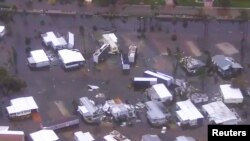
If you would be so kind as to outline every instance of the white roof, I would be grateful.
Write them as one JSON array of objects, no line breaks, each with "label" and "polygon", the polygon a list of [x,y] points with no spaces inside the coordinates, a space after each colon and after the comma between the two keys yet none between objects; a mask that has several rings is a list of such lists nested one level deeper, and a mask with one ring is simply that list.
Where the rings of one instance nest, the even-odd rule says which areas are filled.
[{"label": "white roof", "polygon": [[24,132],[22,131],[0,131],[0,134],[3,135],[24,135]]},{"label": "white roof", "polygon": [[86,107],[87,106],[78,106],[78,111],[79,111],[85,115],[90,115],[91,114]]},{"label": "white roof", "polygon": [[154,77],[162,79],[168,81],[172,81],[173,79],[173,77],[169,76],[159,72],[156,72],[156,73],[148,70],[143,72],[150,75],[152,75]]},{"label": "white roof", "polygon": [[0,26],[0,33],[4,31],[5,30],[5,26]]},{"label": "white roof", "polygon": [[8,106],[7,109],[8,113],[11,114],[12,114],[24,111],[38,109],[38,107],[32,96],[28,97],[25,97],[13,99],[11,101],[11,106]]},{"label": "white roof", "polygon": [[113,135],[107,135],[103,137],[105,138],[104,139],[107,141],[117,141],[116,138],[115,140]]},{"label": "white roof", "polygon": [[158,93],[159,98],[164,98],[168,97],[166,98],[172,97],[172,95],[169,91],[164,84],[160,83],[161,84],[156,84],[151,87],[156,91],[157,95]]},{"label": "white roof", "polygon": [[63,37],[58,38],[54,33],[55,32],[50,32],[52,31],[48,32],[44,34],[41,35],[43,39],[43,41],[47,43],[51,43],[53,47],[54,46],[63,46],[67,45],[67,43]]},{"label": "white roof", "polygon": [[56,141],[60,139],[58,137],[53,130],[49,130],[43,129],[45,130],[41,130],[30,134],[30,138],[31,137],[33,141]]},{"label": "white roof", "polygon": [[232,99],[243,99],[243,96],[239,88],[232,88],[230,84],[223,84],[225,85],[220,85],[220,89],[223,97],[225,99],[223,100]]},{"label": "white roof", "polygon": [[134,81],[156,81],[157,83],[157,78],[153,77],[134,77]]},{"label": "white roof", "polygon": [[[180,115],[178,115],[184,119],[194,120],[202,118],[204,118],[203,116],[193,104],[190,99],[189,99],[185,101],[181,101],[176,103],[177,105],[180,109],[181,110],[178,110],[183,112],[178,112],[177,110],[177,114],[181,114]],[[183,117],[185,114],[186,118]]]},{"label": "white roof", "polygon": [[0,132],[3,131],[8,131],[9,127],[10,126],[0,126]]},{"label": "white roof", "polygon": [[42,49],[40,50],[35,50],[30,52],[30,53],[32,57],[35,62],[36,63],[45,62],[49,61],[49,59],[46,54],[44,50]]},{"label": "white roof", "polygon": [[68,32],[68,42],[69,44],[74,45],[74,34],[70,32]]},{"label": "white roof", "polygon": [[61,49],[63,50],[59,50],[58,53],[62,60],[62,61],[64,64],[76,62],[80,62],[85,61],[85,60],[81,53],[78,51],[66,49]]},{"label": "white roof", "polygon": [[114,33],[110,33],[108,34],[104,34],[102,35],[105,41],[105,43],[109,44],[111,48],[117,48],[118,47],[117,44],[117,38]]},{"label": "white roof", "polygon": [[189,119],[188,115],[187,117],[186,114],[185,115],[184,111],[180,110],[176,112],[179,119],[179,120],[184,121],[188,121]]},{"label": "white roof", "polygon": [[83,133],[82,131],[77,131],[79,132],[75,132],[74,135],[78,140],[79,141],[94,141],[94,139],[92,135],[88,132]]},{"label": "white roof", "polygon": [[237,120],[237,118],[233,112],[221,101],[215,101],[217,102],[213,102],[202,106],[202,108],[208,115],[209,119],[214,121],[216,124],[220,124],[225,122],[233,120]]},{"label": "white roof", "polygon": [[182,136],[178,136],[177,138],[176,136],[176,141],[195,141],[195,139],[191,137]]}]

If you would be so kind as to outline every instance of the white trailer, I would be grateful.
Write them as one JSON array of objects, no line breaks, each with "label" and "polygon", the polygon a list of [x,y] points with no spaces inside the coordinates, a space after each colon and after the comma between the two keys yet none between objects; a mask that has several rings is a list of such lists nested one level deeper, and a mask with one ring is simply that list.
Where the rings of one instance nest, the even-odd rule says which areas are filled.
[{"label": "white trailer", "polygon": [[144,77],[154,77],[158,79],[158,83],[162,83],[166,85],[166,86],[170,86],[173,82],[174,81],[173,77],[167,75],[159,72],[155,72],[147,70],[148,71],[144,71]]},{"label": "white trailer", "polygon": [[134,89],[143,89],[148,88],[153,85],[156,84],[157,84],[157,78],[151,77],[134,77],[133,79],[133,83]]},{"label": "white trailer", "polygon": [[42,50],[35,50],[30,52],[30,57],[28,59],[28,65],[32,68],[37,68],[46,67],[50,66],[50,61],[46,54],[44,50],[40,49]]},{"label": "white trailer", "polygon": [[59,57],[62,62],[65,69],[69,69],[79,67],[84,65],[85,59],[82,55],[80,51],[79,50],[61,49],[63,50],[59,50],[58,53]]},{"label": "white trailer", "polygon": [[172,101],[173,99],[173,97],[169,90],[168,90],[164,84],[160,83],[161,84],[156,84],[151,87],[152,88],[147,89],[147,93],[151,100],[162,101],[160,102]]},{"label": "white trailer", "polygon": [[221,94],[223,98],[224,103],[228,103],[229,105],[229,103],[233,104],[237,104],[242,103],[244,98],[239,88],[234,88],[230,86],[232,85],[228,84],[223,84],[225,85],[220,85],[220,88]]}]

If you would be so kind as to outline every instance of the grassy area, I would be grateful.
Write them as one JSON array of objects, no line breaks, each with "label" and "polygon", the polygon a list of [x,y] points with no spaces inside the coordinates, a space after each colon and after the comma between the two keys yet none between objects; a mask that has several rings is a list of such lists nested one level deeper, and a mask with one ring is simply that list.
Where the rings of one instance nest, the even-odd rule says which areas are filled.
[{"label": "grassy area", "polygon": [[165,5],[165,0],[126,0],[126,3],[131,4],[143,4],[154,5],[152,4],[161,5]]},{"label": "grassy area", "polygon": [[194,1],[196,0],[176,0],[178,5],[183,6],[202,6],[203,4],[202,3],[198,3]]},{"label": "grassy area", "polygon": [[[228,0],[228,5],[231,7],[237,7],[246,8],[250,8],[250,0]],[[219,0],[215,0],[214,5],[215,6],[224,6],[219,3]]]}]

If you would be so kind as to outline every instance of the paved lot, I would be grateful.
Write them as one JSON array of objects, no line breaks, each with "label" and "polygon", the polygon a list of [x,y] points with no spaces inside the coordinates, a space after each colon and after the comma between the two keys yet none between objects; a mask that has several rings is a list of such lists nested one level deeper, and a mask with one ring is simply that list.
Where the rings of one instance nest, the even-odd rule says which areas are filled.
[{"label": "paved lot", "polygon": [[[97,47],[92,37],[93,32],[92,29],[93,25],[110,28],[112,22],[101,17],[83,18],[79,16],[71,17],[36,15],[29,15],[25,16],[17,15],[14,18],[15,23],[9,23],[12,30],[12,35],[6,37],[4,42],[0,42],[5,46],[12,46],[18,51],[18,75],[24,79],[28,83],[28,88],[18,94],[13,94],[8,98],[4,97],[3,107],[7,106],[10,98],[30,95],[34,96],[40,108],[40,113],[43,121],[53,120],[65,115],[76,113],[73,109],[72,102],[83,96],[87,96],[96,101],[103,101],[103,98],[95,98],[96,92],[90,92],[87,88],[87,84],[91,84],[100,86],[100,92],[105,94],[106,98],[113,98],[118,97],[124,100],[128,100],[133,103],[146,99],[142,92],[136,92],[129,88],[130,78],[137,76],[142,76],[144,69],[157,69],[168,74],[172,74],[173,66],[173,57],[162,55],[168,48],[174,53],[177,44],[185,54],[194,56],[192,49],[188,48],[186,42],[191,41],[195,43],[201,52],[208,49],[213,54],[220,54],[225,53],[215,47],[217,43],[228,42],[238,48],[240,43],[240,32],[236,23],[221,23],[213,22],[209,23],[209,48],[205,48],[201,43],[204,31],[203,24],[196,22],[189,22],[188,27],[184,29],[180,21],[174,26],[172,22],[162,21],[153,21],[154,24],[161,25],[163,31],[146,32],[146,37],[144,41],[137,38],[138,34],[135,30],[139,27],[137,18],[129,18],[128,22],[124,23],[119,19],[113,21],[117,29],[117,34],[120,38],[122,43],[121,48],[125,50],[129,44],[134,44],[139,45],[139,53],[137,65],[132,70],[130,75],[122,75],[119,58],[119,56],[112,56],[102,64],[98,65],[95,70],[91,59],[84,68],[75,71],[65,72],[61,67],[59,61],[55,61],[50,69],[38,71],[31,71],[26,65],[25,38],[28,37],[32,39],[30,46],[33,49],[43,48],[39,34],[52,30],[66,35],[67,31],[71,31],[75,33],[76,39],[75,47],[81,50],[85,56]],[[106,123],[102,124],[98,127],[85,124],[82,121],[79,127],[65,130],[59,132],[59,136],[66,141],[72,140],[73,132],[78,130],[89,131],[97,137],[101,137],[114,129],[119,130],[134,141],[139,141],[142,134],[160,134],[160,129],[151,128],[147,123],[144,113],[142,113],[142,122],[135,123],[133,128],[129,127],[121,127]],[[11,129],[19,130],[23,130],[28,133],[38,130],[40,125],[36,122],[29,120],[13,122],[9,121],[5,112],[0,121],[1,126],[10,124]],[[206,141],[206,126],[190,130],[183,130],[178,127],[174,126],[173,129],[168,130],[166,135],[172,137],[183,135],[193,136],[201,141]],[[205,91],[212,94],[218,92],[218,86],[215,85],[213,78],[208,77],[206,81]],[[195,87],[200,88],[200,80],[195,77],[188,77],[189,80]],[[171,36],[176,32],[179,40],[176,43],[171,40]],[[185,76],[183,71],[179,68],[177,78],[184,78]],[[83,37],[79,32],[79,25],[84,26],[85,32]],[[244,66],[249,63],[249,58],[245,55],[245,62]],[[240,58],[239,54],[232,54],[236,59]],[[40,24],[41,20],[46,21],[44,26]],[[227,34],[228,29],[235,34]],[[249,48],[246,48],[244,52],[249,53]],[[222,80],[219,80],[220,83],[226,83]],[[55,100],[59,102],[56,107]],[[247,73],[250,68],[246,68]]]}]

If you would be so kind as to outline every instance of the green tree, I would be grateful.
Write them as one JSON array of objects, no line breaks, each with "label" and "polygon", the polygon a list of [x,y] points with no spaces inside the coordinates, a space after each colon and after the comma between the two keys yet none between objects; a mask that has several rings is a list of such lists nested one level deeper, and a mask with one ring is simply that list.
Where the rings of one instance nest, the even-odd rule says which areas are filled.
[{"label": "green tree", "polygon": [[17,77],[10,76],[8,72],[5,68],[1,67],[0,68],[0,89],[6,94],[8,94],[10,92],[17,92],[21,90],[23,88],[27,87],[27,86],[26,82]]}]

